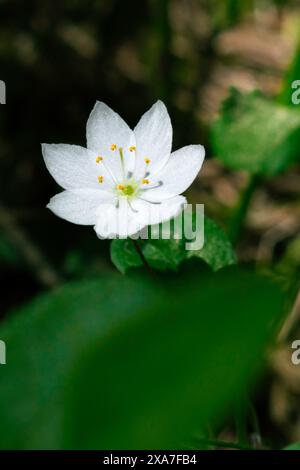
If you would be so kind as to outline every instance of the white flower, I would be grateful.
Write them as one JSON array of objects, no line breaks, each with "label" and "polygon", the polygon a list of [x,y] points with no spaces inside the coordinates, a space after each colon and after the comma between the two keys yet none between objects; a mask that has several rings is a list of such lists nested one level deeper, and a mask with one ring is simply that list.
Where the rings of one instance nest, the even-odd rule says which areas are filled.
[{"label": "white flower", "polygon": [[83,225],[93,225],[97,234],[100,238],[126,237],[137,233],[146,226],[166,221],[178,215],[186,202],[185,197],[180,196],[191,184],[197,175],[203,163],[205,152],[201,145],[190,145],[171,153],[172,139],[172,127],[166,106],[159,100],[149,111],[145,113],[133,131],[128,126],[120,116],[103,103],[97,102],[87,122],[87,148],[73,145],[57,144],[42,144],[42,151],[47,168],[55,180],[65,190],[52,198],[47,207],[60,217],[72,223]]}]

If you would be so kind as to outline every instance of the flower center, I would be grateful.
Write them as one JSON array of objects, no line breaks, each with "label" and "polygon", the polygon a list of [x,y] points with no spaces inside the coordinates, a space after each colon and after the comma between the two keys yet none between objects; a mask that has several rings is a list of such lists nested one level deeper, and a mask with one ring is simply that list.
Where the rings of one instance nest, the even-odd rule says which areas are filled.
[{"label": "flower center", "polygon": [[116,185],[116,191],[119,196],[124,196],[130,198],[134,197],[136,194],[138,189],[138,185],[137,182],[132,179],[131,179],[129,180],[128,180]]},{"label": "flower center", "polygon": [[129,196],[133,195],[135,191],[135,189],[130,185],[126,185],[122,191],[123,191],[124,195]]}]

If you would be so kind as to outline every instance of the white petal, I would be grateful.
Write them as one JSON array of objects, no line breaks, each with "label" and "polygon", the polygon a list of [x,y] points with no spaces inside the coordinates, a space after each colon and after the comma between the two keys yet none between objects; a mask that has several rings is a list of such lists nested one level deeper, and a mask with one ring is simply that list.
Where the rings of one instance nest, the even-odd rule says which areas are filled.
[{"label": "white petal", "polygon": [[111,238],[116,238],[116,224],[117,212],[116,205],[104,204],[98,212],[94,228],[98,237],[102,239]]},{"label": "white petal", "polygon": [[177,216],[183,209],[186,199],[181,196],[177,196],[161,204],[152,204],[146,201],[136,199],[129,204],[125,199],[121,199],[118,207],[110,204],[104,204],[99,209],[97,222],[95,226],[95,230],[99,238],[126,238],[139,232],[145,227],[149,225],[155,225],[173,218]]},{"label": "white petal", "polygon": [[205,150],[203,146],[199,145],[191,145],[182,148],[172,153],[168,162],[161,172],[158,173],[156,177],[159,182],[161,182],[161,186],[157,188],[146,190],[141,194],[143,198],[149,201],[160,201],[174,196],[183,193],[192,183],[201,169],[205,155]]},{"label": "white petal", "polygon": [[126,238],[140,230],[144,226],[140,219],[135,212],[133,212],[130,206],[125,198],[120,198],[118,206],[109,204],[102,206],[98,212],[97,222],[95,226],[95,230],[99,238]]},{"label": "white petal", "polygon": [[187,202],[185,197],[181,196],[176,196],[158,204],[154,204],[144,200],[137,199],[132,202],[132,207],[139,212],[139,216],[143,226],[152,225],[158,224],[169,220],[175,217],[183,210],[184,206]]},{"label": "white petal", "polygon": [[[135,140],[134,133],[120,116],[105,104],[101,102],[96,102],[87,122],[87,147],[103,157],[105,164],[113,174],[115,178],[119,181],[126,177],[128,172],[132,172],[135,165],[135,152],[129,152],[130,147],[135,146]],[[123,172],[123,166],[119,152],[119,148],[123,148],[124,168]],[[114,151],[110,149],[114,143],[117,147]]]},{"label": "white petal", "polygon": [[47,169],[59,185],[65,189],[84,188],[92,188],[99,189],[98,176],[103,175],[104,177],[104,184],[101,185],[101,189],[105,189],[112,186],[112,181],[108,173],[96,163],[96,154],[82,147],[74,145],[60,144],[42,144],[42,151]]},{"label": "white petal", "polygon": [[94,190],[88,190],[80,189],[73,191],[64,191],[51,198],[50,202],[47,206],[54,214],[72,223],[83,225],[95,225],[97,218],[97,211],[102,204],[112,199],[112,195],[108,191]]},{"label": "white petal", "polygon": [[[144,177],[145,173],[149,171],[152,175],[156,173],[164,167],[170,156],[172,144],[172,128],[169,115],[165,106],[161,101],[157,101],[142,117],[134,130],[136,142],[136,165],[134,174],[137,179],[140,179]],[[149,158],[151,162],[146,166],[144,159]]]}]

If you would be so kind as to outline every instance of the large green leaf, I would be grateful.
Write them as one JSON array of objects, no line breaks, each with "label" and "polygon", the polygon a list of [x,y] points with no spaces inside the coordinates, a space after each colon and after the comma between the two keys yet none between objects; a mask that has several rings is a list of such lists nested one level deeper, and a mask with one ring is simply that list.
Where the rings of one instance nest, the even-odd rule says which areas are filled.
[{"label": "large green leaf", "polygon": [[293,443],[284,448],[283,450],[294,450],[299,451],[300,449],[300,442],[297,442]]},{"label": "large green leaf", "polygon": [[244,170],[252,174],[260,175],[268,177],[280,173],[300,158],[299,146],[300,140],[300,113],[296,110],[267,100],[257,93],[243,94],[232,88],[230,97],[224,102],[219,119],[212,125],[212,146],[216,157],[222,161],[224,165],[234,170]]},{"label": "large green leaf", "polygon": [[[159,239],[138,240],[141,249],[148,263],[151,267],[162,271],[167,270],[172,270],[176,271],[183,262],[192,258],[198,258],[204,261],[215,271],[227,266],[232,265],[236,263],[236,257],[230,242],[227,236],[219,226],[209,218],[205,217],[204,222],[204,244],[202,248],[198,249],[187,249],[187,239],[183,237],[182,239],[175,239],[174,235],[174,224],[171,228],[171,238],[167,240],[161,238]],[[116,267],[123,273],[132,268],[141,267],[143,263],[134,246],[131,239],[114,239],[111,244],[111,258]]]},{"label": "large green leaf", "polygon": [[176,278],[150,280],[139,272],[125,277],[117,274],[94,281],[71,284],[42,297],[13,315],[0,330],[0,338],[7,342],[7,365],[0,367],[0,447],[26,449],[59,448],[164,448],[188,446],[191,439],[206,423],[221,419],[238,394],[249,382],[263,361],[263,350],[281,311],[281,294],[269,281],[235,268],[228,268],[215,274],[210,270],[182,273]]},{"label": "large green leaf", "polygon": [[[295,98],[299,99],[298,86],[300,74],[300,42],[296,49],[294,57],[286,73],[286,75],[283,81],[283,86],[279,96],[279,103],[293,107],[299,111],[299,104],[294,105],[293,100],[293,94],[296,92]],[[297,82],[295,87],[293,86],[294,82]]]}]

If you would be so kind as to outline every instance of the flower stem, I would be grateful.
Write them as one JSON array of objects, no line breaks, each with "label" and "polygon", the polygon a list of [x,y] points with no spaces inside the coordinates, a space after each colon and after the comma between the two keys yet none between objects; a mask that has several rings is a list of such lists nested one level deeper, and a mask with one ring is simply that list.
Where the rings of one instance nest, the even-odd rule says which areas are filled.
[{"label": "flower stem", "polygon": [[240,200],[231,220],[229,228],[229,236],[233,244],[236,244],[240,236],[244,226],[244,224],[250,204],[252,200],[253,195],[258,185],[260,178],[256,175],[251,175],[248,184],[241,196]]},{"label": "flower stem", "polygon": [[153,273],[152,269],[148,263],[144,255],[140,246],[136,240],[132,239],[131,238],[134,247],[140,258],[143,264],[149,273],[152,275]]}]

